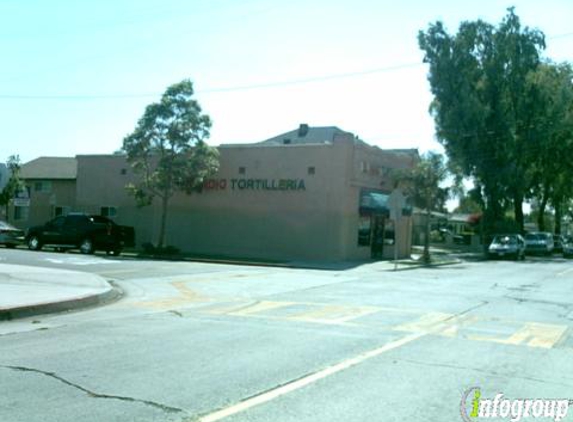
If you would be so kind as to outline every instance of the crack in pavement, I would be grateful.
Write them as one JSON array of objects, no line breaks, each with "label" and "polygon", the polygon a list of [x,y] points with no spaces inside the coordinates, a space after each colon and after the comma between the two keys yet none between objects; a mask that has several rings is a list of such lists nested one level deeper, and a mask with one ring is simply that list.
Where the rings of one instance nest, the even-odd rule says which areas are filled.
[{"label": "crack in pavement", "polygon": [[148,400],[138,399],[131,397],[96,393],[86,388],[72,382],[52,372],[44,371],[39,369],[19,366],[0,365],[0,368],[10,369],[15,371],[37,373],[57,380],[64,384],[79,390],[94,398],[105,399],[112,399],[135,403],[141,403],[161,410],[167,413],[190,413],[183,409],[170,406]]},{"label": "crack in pavement", "polygon": [[572,303],[558,302],[546,300],[542,300],[525,298],[521,298],[509,295],[503,296],[508,299],[513,300],[521,304],[525,302],[535,304],[545,305],[549,305],[559,307],[566,309],[570,309],[573,305]]}]

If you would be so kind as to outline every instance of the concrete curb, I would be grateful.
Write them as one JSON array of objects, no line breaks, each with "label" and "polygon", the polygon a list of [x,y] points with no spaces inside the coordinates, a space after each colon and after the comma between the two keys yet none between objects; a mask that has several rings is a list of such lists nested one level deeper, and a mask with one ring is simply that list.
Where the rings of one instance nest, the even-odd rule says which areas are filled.
[{"label": "concrete curb", "polygon": [[413,270],[421,268],[434,268],[438,267],[454,265],[464,263],[464,261],[459,259],[447,261],[431,264],[404,264],[408,266],[406,266],[401,268],[399,263],[397,269],[391,268],[384,270],[389,272],[400,271],[404,271]]},{"label": "concrete curb", "polygon": [[87,295],[56,302],[51,302],[39,303],[10,308],[0,308],[0,321],[7,321],[41,315],[73,311],[107,304],[117,300],[122,296],[123,292],[114,283],[107,281],[111,288],[103,293]]},{"label": "concrete curb", "polygon": [[136,260],[140,259],[161,261],[188,262],[195,262],[213,264],[233,265],[256,266],[282,267],[287,268],[293,267],[286,261],[277,262],[257,261],[256,259],[250,260],[227,258],[190,257],[180,256],[169,256],[151,255],[122,253],[122,256]]},{"label": "concrete curb", "polygon": [[[346,270],[358,267],[364,265],[372,264],[376,262],[384,262],[393,268],[383,269],[380,271],[394,271],[393,266],[393,261],[373,261],[369,260],[357,261],[327,262],[297,261],[271,262],[252,260],[251,261],[228,258],[218,258],[172,257],[173,258],[155,256],[149,255],[123,254],[121,255],[133,260],[142,259],[184,262],[194,262],[212,264],[233,265],[263,267],[294,269],[325,270],[325,271],[336,270]],[[411,264],[401,264],[408,266],[397,269],[397,271],[409,270],[426,267],[434,267],[458,264],[466,261],[455,257],[454,260],[427,265],[415,263]]]}]

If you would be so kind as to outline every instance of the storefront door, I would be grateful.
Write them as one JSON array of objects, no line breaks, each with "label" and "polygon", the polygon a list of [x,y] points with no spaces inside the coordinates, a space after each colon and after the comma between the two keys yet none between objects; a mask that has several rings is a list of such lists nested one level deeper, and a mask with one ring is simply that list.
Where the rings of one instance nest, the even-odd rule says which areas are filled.
[{"label": "storefront door", "polygon": [[372,215],[372,233],[371,240],[372,238],[371,247],[371,254],[372,258],[382,258],[383,256],[385,219],[384,216],[378,215]]}]

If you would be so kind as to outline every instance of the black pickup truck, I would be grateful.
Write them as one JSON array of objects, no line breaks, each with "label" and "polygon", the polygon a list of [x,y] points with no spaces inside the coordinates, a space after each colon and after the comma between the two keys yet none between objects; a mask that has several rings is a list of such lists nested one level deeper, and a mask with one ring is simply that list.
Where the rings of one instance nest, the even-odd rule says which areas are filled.
[{"label": "black pickup truck", "polygon": [[30,250],[39,250],[44,246],[50,246],[63,251],[69,249],[79,249],[81,253],[90,254],[97,250],[102,250],[114,255],[119,255],[124,247],[134,247],[135,235],[133,227],[123,226],[118,225],[106,217],[76,213],[71,213],[65,216],[59,216],[43,225],[30,228],[26,234],[26,241]]}]

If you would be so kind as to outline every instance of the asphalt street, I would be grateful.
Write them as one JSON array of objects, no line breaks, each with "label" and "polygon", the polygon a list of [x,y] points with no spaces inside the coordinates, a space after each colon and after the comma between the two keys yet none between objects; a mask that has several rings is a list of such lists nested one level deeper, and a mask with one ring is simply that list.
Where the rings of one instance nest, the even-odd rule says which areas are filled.
[{"label": "asphalt street", "polygon": [[555,257],[528,259],[523,262],[502,261],[470,262],[449,266],[393,272],[375,262],[343,270],[318,270],[144,260],[0,249],[0,263],[69,269],[95,273],[113,281],[124,293],[120,300],[102,307],[0,323],[0,420],[4,422],[151,421],[462,421],[461,406],[469,413],[472,403],[461,403],[465,392],[476,385],[485,399],[501,393],[510,398],[548,398],[573,399],[573,261]]}]

